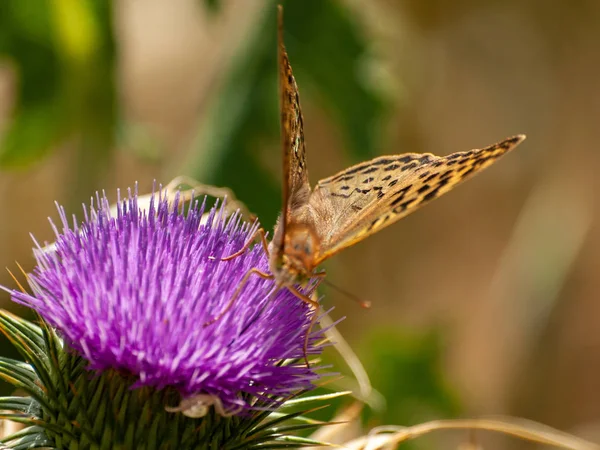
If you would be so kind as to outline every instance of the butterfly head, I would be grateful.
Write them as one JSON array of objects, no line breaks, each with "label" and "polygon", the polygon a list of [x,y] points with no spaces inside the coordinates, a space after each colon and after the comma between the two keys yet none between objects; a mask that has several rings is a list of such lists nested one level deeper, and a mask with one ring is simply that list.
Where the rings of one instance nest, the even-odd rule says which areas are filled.
[{"label": "butterfly head", "polygon": [[309,278],[315,269],[315,257],[318,253],[318,240],[311,226],[303,224],[293,224],[287,228],[283,240],[283,250],[275,262],[277,277],[284,285],[299,283]]}]

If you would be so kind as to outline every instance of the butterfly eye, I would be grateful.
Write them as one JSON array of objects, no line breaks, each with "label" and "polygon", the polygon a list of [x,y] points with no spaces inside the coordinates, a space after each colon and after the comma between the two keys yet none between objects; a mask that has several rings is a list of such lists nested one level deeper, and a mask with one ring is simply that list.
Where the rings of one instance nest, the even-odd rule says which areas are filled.
[{"label": "butterfly eye", "polygon": [[307,243],[304,249],[304,251],[307,255],[311,253],[311,249],[309,245]]}]

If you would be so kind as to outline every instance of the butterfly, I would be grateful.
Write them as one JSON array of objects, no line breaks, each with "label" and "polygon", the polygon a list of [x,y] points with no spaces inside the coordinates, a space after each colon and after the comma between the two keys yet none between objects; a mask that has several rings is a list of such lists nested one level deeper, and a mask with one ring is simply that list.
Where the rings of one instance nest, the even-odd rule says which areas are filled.
[{"label": "butterfly", "polygon": [[[281,139],[283,157],[282,212],[277,222],[271,242],[267,242],[264,229],[257,231],[268,254],[271,275],[253,268],[241,282],[238,291],[251,274],[275,280],[278,289],[285,287],[317,309],[318,303],[300,292],[296,287],[316,276],[322,276],[324,272],[316,272],[317,267],[327,259],[397,221],[444,194],[492,164],[500,157],[512,150],[525,139],[525,135],[518,135],[484,148],[454,153],[447,156],[410,153],[379,157],[353,166],[320,181],[312,189],[308,177],[302,115],[298,89],[283,41],[283,10],[279,5],[278,18],[278,51]],[[228,260],[242,254],[256,238],[255,235],[242,249],[224,259]]]}]

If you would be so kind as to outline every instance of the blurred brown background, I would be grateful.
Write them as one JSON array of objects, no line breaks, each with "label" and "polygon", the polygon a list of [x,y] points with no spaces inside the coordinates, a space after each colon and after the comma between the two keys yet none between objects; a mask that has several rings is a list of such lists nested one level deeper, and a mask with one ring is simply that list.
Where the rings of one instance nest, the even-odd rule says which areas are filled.
[{"label": "blurred brown background", "polygon": [[[599,438],[600,400],[600,316],[598,263],[600,233],[596,197],[600,107],[600,4],[596,0],[566,1],[510,1],[328,0],[358,32],[365,49],[354,70],[332,74],[340,83],[357,78],[382,98],[387,106],[371,155],[410,152],[443,154],[486,146],[516,133],[527,133],[528,139],[520,147],[486,172],[433,204],[339,255],[326,265],[332,282],[374,303],[366,312],[336,292],[326,291],[325,304],[335,306],[334,317],[348,315],[339,328],[364,360],[376,386],[387,398],[404,376],[402,364],[385,380],[379,379],[391,357],[375,347],[397,333],[399,361],[417,365],[422,341],[434,336],[427,372],[460,407],[435,405],[429,409],[451,415],[509,414],[523,416],[586,436]],[[217,108],[231,69],[252,44],[273,2],[262,0],[222,1],[216,11],[196,0],[118,0],[108,12],[114,48],[116,120],[111,132],[120,137],[106,140],[110,156],[90,157],[82,134],[72,130],[52,142],[45,154],[25,163],[6,163],[0,176],[0,266],[13,267],[16,259],[28,270],[33,266],[29,231],[40,241],[53,239],[46,217],[55,215],[54,200],[69,205],[72,212],[97,189],[105,189],[113,200],[117,189],[140,183],[140,192],[150,192],[154,178],[164,183],[185,172],[206,182],[229,182],[212,172],[228,172],[228,163],[212,159],[202,126],[239,119],[236,106]],[[360,152],[347,152],[347,137],[310,78],[310,64],[296,54],[320,51],[314,41],[301,50],[314,28],[297,24],[288,48],[302,97],[310,175],[313,182],[360,160]],[[20,69],[9,54],[0,55],[0,130],[7,130],[18,111]],[[277,138],[247,140],[251,156],[271,177],[272,190],[277,194],[281,158]],[[251,190],[252,182],[238,196],[259,212],[268,211],[266,223],[269,227],[280,208],[277,196]],[[276,109],[276,66],[272,66],[268,98]],[[324,36],[336,34],[337,29],[324,20],[312,23]],[[286,0],[286,23],[294,23],[294,0]],[[91,97],[80,108],[93,118],[96,105]],[[275,58],[274,24],[266,43]],[[386,417],[398,423],[412,417],[400,414]],[[0,273],[0,284],[13,286],[7,274]],[[11,307],[6,294],[2,294],[3,307]],[[405,394],[390,402],[403,403]]]}]

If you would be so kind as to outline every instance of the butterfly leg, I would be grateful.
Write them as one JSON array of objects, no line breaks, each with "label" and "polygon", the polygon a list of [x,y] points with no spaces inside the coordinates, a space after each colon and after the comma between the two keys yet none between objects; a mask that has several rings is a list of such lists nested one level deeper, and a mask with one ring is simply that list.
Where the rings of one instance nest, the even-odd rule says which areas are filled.
[{"label": "butterfly leg", "polygon": [[[177,192],[180,191],[180,201],[184,203],[190,201],[195,197],[206,195],[216,198],[227,198],[226,207],[229,215],[239,209],[243,217],[248,218],[254,217],[249,211],[243,202],[239,201],[234,194],[229,188],[218,187],[204,184],[188,176],[179,176],[170,181],[164,189],[167,191],[169,202],[173,201]],[[182,189],[185,185],[188,188]]]},{"label": "butterfly leg", "polygon": [[288,288],[296,297],[312,306],[314,310],[309,327],[306,334],[304,342],[303,347],[304,358],[308,369],[310,367],[307,354],[308,348],[309,339],[312,329],[315,324],[318,317],[319,303],[315,300],[299,292],[296,288],[292,286],[288,286]]},{"label": "butterfly leg", "polygon": [[264,279],[272,279],[273,275],[268,274],[261,271],[255,268],[252,268],[246,273],[238,285],[231,298],[226,306],[219,314],[208,321],[204,323],[204,327],[211,325],[219,320],[230,310],[238,296],[240,295],[241,291],[249,279],[251,275],[255,274],[256,275]]},{"label": "butterfly leg", "polygon": [[256,231],[240,250],[228,256],[220,259],[223,261],[228,261],[237,257],[243,254],[250,246],[255,240],[258,235],[261,240],[262,245],[268,257],[269,254],[268,244],[265,233],[265,230],[262,228],[258,228]]}]

